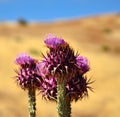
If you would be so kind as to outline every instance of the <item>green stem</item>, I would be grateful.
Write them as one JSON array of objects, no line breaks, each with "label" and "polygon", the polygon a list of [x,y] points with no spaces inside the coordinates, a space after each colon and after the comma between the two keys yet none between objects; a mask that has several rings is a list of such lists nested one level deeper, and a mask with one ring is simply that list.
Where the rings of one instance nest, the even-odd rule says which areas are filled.
[{"label": "green stem", "polygon": [[66,117],[71,117],[71,103],[68,99],[67,104],[67,114],[68,116]]},{"label": "green stem", "polygon": [[65,78],[61,79],[58,79],[57,82],[57,92],[58,92],[57,96],[58,108],[57,107],[58,111],[58,117],[71,117],[71,111],[70,100],[69,102],[66,98],[66,88],[65,87],[66,83],[64,79]]},{"label": "green stem", "polygon": [[36,115],[36,99],[35,94],[35,90],[32,86],[32,88],[29,88],[28,92],[28,96],[29,102],[28,100],[29,105],[29,109],[28,107],[29,111],[29,117],[35,117]]}]

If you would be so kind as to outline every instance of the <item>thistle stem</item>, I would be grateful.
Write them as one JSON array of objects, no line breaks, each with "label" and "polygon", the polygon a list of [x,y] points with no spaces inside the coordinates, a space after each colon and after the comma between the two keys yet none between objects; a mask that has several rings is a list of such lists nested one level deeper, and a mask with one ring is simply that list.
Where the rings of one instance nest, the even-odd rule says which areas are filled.
[{"label": "thistle stem", "polygon": [[71,117],[71,103],[68,99],[67,101],[67,106],[66,104],[67,108],[67,114],[68,112],[67,116],[68,115],[67,117]]},{"label": "thistle stem", "polygon": [[35,94],[35,90],[32,86],[32,88],[29,88],[28,93],[28,98],[29,108],[28,106],[29,112],[29,117],[36,117],[36,99]]},{"label": "thistle stem", "polygon": [[66,96],[66,90],[65,85],[66,83],[64,79],[60,80],[62,79],[58,79],[57,82],[57,92],[58,92],[57,96],[58,108],[57,106],[58,112],[58,117],[70,117],[71,115],[71,110],[70,101],[67,101]]}]

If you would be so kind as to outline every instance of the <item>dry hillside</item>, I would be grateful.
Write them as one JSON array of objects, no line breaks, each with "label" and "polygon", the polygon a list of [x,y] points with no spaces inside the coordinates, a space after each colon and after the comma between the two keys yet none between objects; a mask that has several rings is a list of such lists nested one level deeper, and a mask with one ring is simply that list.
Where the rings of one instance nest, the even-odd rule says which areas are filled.
[{"label": "dry hillside", "polygon": [[[73,117],[120,117],[120,99],[119,101],[120,95],[120,14],[110,14],[108,15],[96,16],[92,17],[88,17],[74,20],[64,21],[58,21],[47,23],[31,23],[27,22],[27,24],[16,23],[2,22],[0,24],[0,117],[27,117],[28,113],[27,104],[27,92],[20,89],[16,84],[14,76],[16,75],[14,70],[18,67],[14,65],[14,61],[17,54],[23,52],[28,52],[32,56],[41,59],[41,54],[40,56],[41,51],[45,54],[46,48],[43,42],[45,35],[49,33],[53,33],[64,38],[65,40],[69,42],[72,47],[82,55],[89,57],[91,69],[89,73],[87,74],[88,78],[91,78],[96,81],[91,85],[94,89],[94,93],[89,91],[89,95],[88,99],[84,99],[76,103],[72,103],[72,113]],[[47,102],[41,98],[41,95],[37,95],[37,117],[57,117],[56,108],[56,103],[51,102]]]}]

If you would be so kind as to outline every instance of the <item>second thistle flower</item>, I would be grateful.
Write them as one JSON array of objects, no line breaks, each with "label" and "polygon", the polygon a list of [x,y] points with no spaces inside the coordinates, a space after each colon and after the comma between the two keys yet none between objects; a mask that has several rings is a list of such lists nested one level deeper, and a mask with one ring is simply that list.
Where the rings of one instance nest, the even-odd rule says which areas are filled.
[{"label": "second thistle flower", "polygon": [[38,61],[32,58],[28,55],[24,53],[21,54],[16,58],[15,63],[20,66],[19,70],[16,70],[17,76],[16,75],[17,79],[18,84],[22,87],[21,88],[25,89],[29,89],[30,87],[39,88],[41,85],[42,79],[38,72],[38,68],[37,67]]}]

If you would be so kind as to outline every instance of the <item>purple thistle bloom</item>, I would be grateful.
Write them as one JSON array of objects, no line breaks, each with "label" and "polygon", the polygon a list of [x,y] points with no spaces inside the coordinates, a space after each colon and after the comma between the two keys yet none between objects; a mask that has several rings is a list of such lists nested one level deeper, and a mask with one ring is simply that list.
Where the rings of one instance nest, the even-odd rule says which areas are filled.
[{"label": "purple thistle bloom", "polygon": [[44,41],[48,48],[52,49],[53,48],[54,49],[61,45],[65,45],[67,43],[61,38],[59,38],[52,34],[50,34],[46,36],[46,40]]},{"label": "purple thistle bloom", "polygon": [[50,50],[51,51],[47,52],[47,56],[45,58],[45,55],[43,60],[38,67],[41,73],[44,78],[42,86],[41,91],[43,95],[46,99],[51,100],[57,99],[57,81],[58,79],[61,80],[61,78],[65,78],[66,90],[66,98],[71,101],[77,101],[78,99],[82,99],[83,97],[88,95],[88,88],[92,89],[87,85],[91,83],[91,82],[85,78],[84,78],[83,74],[87,72],[89,70],[88,59],[82,56],[77,56],[74,52],[74,50],[70,47],[68,43],[66,43],[62,38],[62,40],[52,35],[51,35],[46,38],[45,43]]},{"label": "purple thistle bloom", "polygon": [[55,78],[45,78],[43,81],[41,90],[40,90],[42,94],[42,98],[43,97],[47,100],[52,100],[50,101],[58,99],[57,98],[57,82]]},{"label": "purple thistle bloom", "polygon": [[[60,78],[62,76],[69,78],[73,77],[76,73],[76,72],[80,71],[81,74],[84,74],[85,73],[90,69],[89,66],[87,58],[82,56],[76,56],[74,53],[73,49],[70,48],[69,44],[67,44],[62,38],[62,41],[56,38],[55,36],[51,35],[45,40],[45,43],[49,46],[51,46],[50,50],[47,54],[47,57],[44,57],[44,68],[42,73],[44,74],[41,74],[45,76],[47,75],[55,77]],[[62,45],[66,44],[65,45],[65,46]],[[54,48],[51,47],[55,46],[54,47]],[[46,68],[47,70],[44,69]],[[45,72],[46,71],[48,72]]]},{"label": "purple thistle bloom", "polygon": [[66,98],[70,100],[71,101],[79,101],[77,100],[82,99],[87,96],[88,96],[88,88],[91,89],[91,87],[87,86],[92,82],[88,81],[86,81],[88,80],[81,75],[82,74],[77,74],[76,76],[69,81],[68,81],[66,86],[66,90],[67,94],[66,92]]},{"label": "purple thistle bloom", "polygon": [[85,57],[81,56],[77,56],[76,60],[78,68],[79,68],[82,74],[87,73],[85,72],[89,71],[90,68],[88,63],[88,59]]},{"label": "purple thistle bloom", "polygon": [[15,63],[19,65],[23,65],[27,63],[28,64],[32,61],[34,60],[29,56],[29,55],[25,53],[20,53],[22,54],[19,54],[15,61]]},{"label": "purple thistle bloom", "polygon": [[21,88],[25,89],[29,89],[30,87],[39,88],[41,85],[42,79],[38,72],[37,66],[38,62],[38,61],[30,57],[29,55],[25,54],[20,54],[16,59],[15,63],[19,65],[20,65],[20,69],[16,71],[17,75],[16,78],[17,76],[17,80],[18,84],[22,87]]},{"label": "purple thistle bloom", "polygon": [[[92,88],[88,86],[88,85],[92,83],[81,75],[79,74],[77,74],[76,77],[73,78],[68,81],[67,80],[66,87],[66,99],[70,100],[71,101],[78,101],[78,100],[83,98],[87,96],[88,96],[88,89],[92,90]],[[57,79],[55,78],[47,78],[43,80],[42,88],[41,89],[42,95],[45,99],[52,100],[56,101],[57,99]]]},{"label": "purple thistle bloom", "polygon": [[59,46],[58,48],[50,50],[50,51],[51,52],[47,53],[47,57],[44,57],[43,63],[44,61],[44,67],[43,72],[46,68],[47,70],[47,71],[45,75],[45,76],[48,75],[46,76],[51,76],[59,78],[64,75],[64,77],[70,78],[79,70],[77,66],[76,65],[76,55],[75,57],[73,49],[70,48],[68,44],[67,46]]},{"label": "purple thistle bloom", "polygon": [[41,77],[45,78],[48,73],[48,68],[47,68],[45,60],[43,60],[43,61],[37,64],[38,71]]}]

